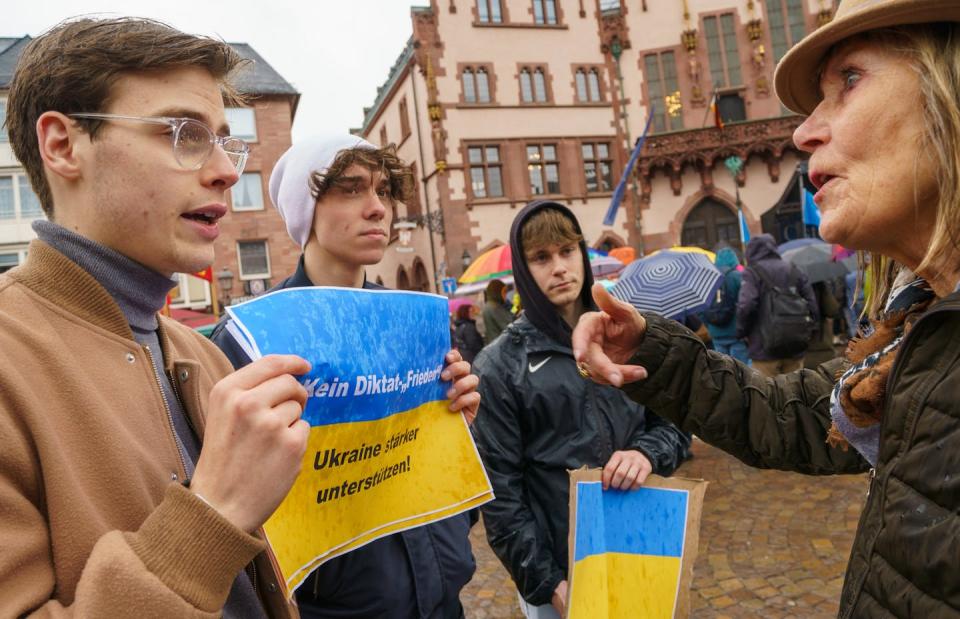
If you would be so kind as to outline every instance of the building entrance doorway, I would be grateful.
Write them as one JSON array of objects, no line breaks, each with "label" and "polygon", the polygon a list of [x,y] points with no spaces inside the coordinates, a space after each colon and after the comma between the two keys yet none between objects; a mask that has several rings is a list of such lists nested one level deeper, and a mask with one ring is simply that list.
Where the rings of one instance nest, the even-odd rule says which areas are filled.
[{"label": "building entrance doorway", "polygon": [[734,247],[739,246],[740,241],[737,216],[725,205],[712,198],[705,198],[689,214],[683,225],[681,236],[681,246],[695,246],[714,251],[722,242]]}]

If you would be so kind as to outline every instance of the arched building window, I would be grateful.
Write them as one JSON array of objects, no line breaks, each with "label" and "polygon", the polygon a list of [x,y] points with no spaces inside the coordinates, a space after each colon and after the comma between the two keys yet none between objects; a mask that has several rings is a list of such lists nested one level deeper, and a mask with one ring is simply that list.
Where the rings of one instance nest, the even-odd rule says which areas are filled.
[{"label": "arched building window", "polygon": [[401,290],[410,290],[410,283],[408,275],[406,269],[400,264],[397,271],[397,278],[396,289]]},{"label": "arched building window", "polygon": [[419,257],[414,259],[413,268],[413,280],[411,289],[414,290],[424,292],[429,292],[430,288],[429,278],[423,262]]},{"label": "arched building window", "polygon": [[547,98],[546,83],[544,70],[541,68],[537,68],[534,72],[533,76],[534,88],[534,97],[537,102],[546,102]]},{"label": "arched building window", "polygon": [[804,9],[802,0],[766,0],[767,15],[773,48],[774,62],[779,62],[788,49],[805,36]]},{"label": "arched building window", "polygon": [[533,102],[533,90],[531,73],[529,69],[523,68],[520,72],[520,87],[521,101],[528,103]]},{"label": "arched building window", "polygon": [[520,68],[519,74],[520,86],[520,99],[522,103],[547,103],[550,99],[550,95],[547,84],[546,74],[546,70],[544,66],[525,66]]},{"label": "arched building window", "polygon": [[577,100],[582,103],[591,102],[601,102],[601,93],[599,71],[597,68],[589,68],[579,67],[575,72],[575,83]]},{"label": "arched building window", "polygon": [[586,71],[582,68],[575,71],[575,81],[576,93],[578,101],[583,102],[589,101],[588,95],[586,75]]},{"label": "arched building window", "polygon": [[477,18],[480,23],[503,23],[503,18],[502,9],[500,0],[477,0],[476,4],[477,10]]},{"label": "arched building window", "polygon": [[467,66],[462,68],[461,74],[461,78],[463,93],[463,102],[468,103],[490,103],[492,99],[489,78],[489,70],[484,66]]},{"label": "arched building window", "polygon": [[476,83],[473,69],[469,68],[464,68],[462,75],[462,84],[464,101],[470,103],[476,102]]},{"label": "arched building window", "polygon": [[599,71],[598,69],[594,68],[589,71],[587,76],[587,80],[589,96],[589,100],[592,102],[597,102],[601,101]]},{"label": "arched building window", "polygon": [[491,100],[487,69],[481,67],[476,73],[477,91],[477,102],[484,103],[489,103]]}]

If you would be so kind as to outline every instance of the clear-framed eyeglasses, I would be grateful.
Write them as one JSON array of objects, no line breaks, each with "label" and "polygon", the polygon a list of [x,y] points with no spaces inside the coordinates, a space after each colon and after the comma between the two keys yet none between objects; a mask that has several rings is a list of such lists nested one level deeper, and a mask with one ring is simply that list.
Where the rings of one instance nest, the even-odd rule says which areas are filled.
[{"label": "clear-framed eyeglasses", "polygon": [[72,113],[68,117],[110,121],[130,121],[171,126],[173,151],[176,159],[180,166],[189,170],[199,170],[207,161],[216,146],[221,147],[235,167],[238,174],[243,172],[249,153],[249,146],[244,140],[230,136],[218,136],[203,122],[190,118],[154,117],[142,117],[103,113]]}]

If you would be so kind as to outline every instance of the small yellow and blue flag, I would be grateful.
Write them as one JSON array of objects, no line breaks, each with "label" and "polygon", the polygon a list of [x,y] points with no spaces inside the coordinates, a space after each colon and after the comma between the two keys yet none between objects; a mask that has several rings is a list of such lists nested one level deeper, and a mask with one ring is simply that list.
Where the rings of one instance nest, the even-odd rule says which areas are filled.
[{"label": "small yellow and blue flag", "polygon": [[691,554],[696,552],[697,533],[690,528],[698,529],[703,490],[701,482],[678,480],[680,487],[644,487],[633,491],[603,490],[600,481],[581,481],[573,483],[571,540],[572,545],[569,612],[569,619],[666,619],[684,615],[680,610],[685,604],[690,580],[683,577],[690,572],[684,565],[691,565]]}]

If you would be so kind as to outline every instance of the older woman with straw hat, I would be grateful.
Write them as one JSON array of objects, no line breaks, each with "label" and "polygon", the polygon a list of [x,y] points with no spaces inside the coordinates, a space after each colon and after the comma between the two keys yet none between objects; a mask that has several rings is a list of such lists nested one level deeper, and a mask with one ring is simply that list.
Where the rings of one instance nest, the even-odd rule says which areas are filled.
[{"label": "older woman with straw hat", "polygon": [[572,340],[582,372],[598,382],[622,385],[629,395],[689,431],[752,465],[819,475],[870,471],[870,488],[849,561],[839,612],[839,617],[960,617],[960,245],[960,0],[841,0],[834,21],[806,37],[783,58],[776,72],[776,91],[786,106],[809,116],[793,136],[798,147],[810,154],[810,172],[822,218],[820,230],[823,239],[871,254],[873,331],[850,345],[845,359],[767,379],[731,358],[706,350],[697,338],[676,323],[636,311],[596,288],[593,293],[602,311],[582,316]]}]

